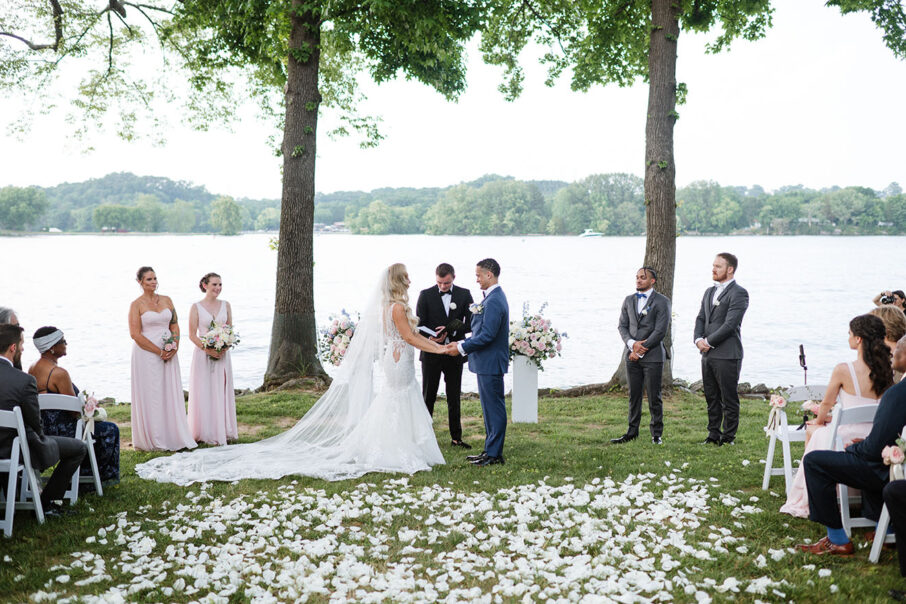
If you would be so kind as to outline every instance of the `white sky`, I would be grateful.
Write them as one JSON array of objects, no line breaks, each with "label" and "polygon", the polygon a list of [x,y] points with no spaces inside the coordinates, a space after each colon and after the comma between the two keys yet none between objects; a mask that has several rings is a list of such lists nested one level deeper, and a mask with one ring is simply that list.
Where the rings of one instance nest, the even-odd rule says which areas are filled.
[{"label": "white sky", "polygon": [[[780,0],[768,38],[752,43],[739,41],[721,55],[704,55],[704,39],[684,33],[679,40],[678,80],[689,85],[689,95],[675,130],[678,187],[703,178],[727,185],[761,185],[768,189],[800,183],[809,187],[860,185],[881,189],[894,180],[906,186],[903,142],[906,137],[906,62],[895,60],[866,14],[844,17],[818,0]],[[507,104],[496,89],[501,72],[483,64],[473,46],[470,53],[469,87],[457,103],[450,103],[423,84],[401,81],[368,86],[366,111],[381,115],[386,138],[377,149],[361,150],[353,139],[330,141],[320,128],[316,182],[317,191],[368,190],[379,187],[447,186],[493,172],[522,179],[576,180],[593,173],[628,172],[642,175],[647,87],[640,83],[630,89],[596,87],[587,94],[570,92],[567,79],[551,90],[543,85],[544,70],[527,62],[526,90],[519,100]],[[81,153],[82,144],[68,139],[59,115],[41,119],[25,140],[0,134],[0,185],[50,185],[85,180],[119,170],[191,181],[213,192],[242,197],[280,197],[280,163],[268,145],[269,127],[253,119],[253,107],[245,110],[250,117],[230,132],[217,128],[203,134],[173,125],[162,148],[145,141],[126,143],[112,137],[96,137],[92,154]],[[0,100],[0,124],[10,119],[15,98]]]}]

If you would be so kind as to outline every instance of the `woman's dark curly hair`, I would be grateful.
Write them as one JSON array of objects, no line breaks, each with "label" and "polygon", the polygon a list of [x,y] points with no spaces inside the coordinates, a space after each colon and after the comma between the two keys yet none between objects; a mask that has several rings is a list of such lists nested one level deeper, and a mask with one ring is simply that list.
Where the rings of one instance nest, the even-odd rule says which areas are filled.
[{"label": "woman's dark curly hair", "polygon": [[891,363],[891,352],[885,341],[886,330],[883,321],[874,315],[865,314],[853,318],[849,325],[850,331],[856,336],[862,338],[862,357],[870,371],[869,376],[875,393],[880,397],[893,383],[893,373]]}]

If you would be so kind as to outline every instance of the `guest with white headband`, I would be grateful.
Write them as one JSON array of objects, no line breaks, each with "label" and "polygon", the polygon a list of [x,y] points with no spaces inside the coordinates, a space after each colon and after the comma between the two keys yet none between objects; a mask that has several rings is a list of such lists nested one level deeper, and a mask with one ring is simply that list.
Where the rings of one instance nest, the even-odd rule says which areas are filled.
[{"label": "guest with white headband", "polygon": [[[52,393],[76,396],[80,390],[72,383],[70,375],[66,369],[59,366],[59,359],[67,355],[67,343],[63,332],[56,327],[46,326],[38,329],[33,336],[33,342],[41,356],[29,369],[28,373],[36,378],[39,393]],[[119,456],[120,444],[119,429],[115,423],[108,421],[94,421],[94,429],[95,453],[102,482],[109,485],[119,483]],[[63,411],[42,411],[42,422],[45,434],[59,436],[74,437],[79,414]],[[92,475],[87,456],[81,468],[81,475]],[[87,482],[79,486],[81,490],[94,491],[93,482]]]}]

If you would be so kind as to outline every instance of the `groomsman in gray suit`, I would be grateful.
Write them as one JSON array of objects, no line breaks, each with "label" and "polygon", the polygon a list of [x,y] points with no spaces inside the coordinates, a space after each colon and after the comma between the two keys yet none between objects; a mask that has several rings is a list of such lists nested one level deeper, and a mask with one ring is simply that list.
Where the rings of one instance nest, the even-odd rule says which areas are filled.
[{"label": "groomsman in gray suit", "polygon": [[629,387],[628,432],[617,438],[611,439],[611,443],[622,444],[638,438],[641,416],[643,389],[647,390],[650,415],[650,430],[652,442],[659,445],[663,444],[663,406],[661,396],[661,387],[663,364],[668,356],[662,341],[666,334],[671,316],[671,303],[668,298],[654,290],[656,272],[651,267],[642,267],[636,274],[636,293],[628,295],[623,303],[618,328],[621,337],[627,348],[625,358]]},{"label": "groomsman in gray suit", "polygon": [[749,302],[748,292],[736,283],[734,275],[739,262],[735,254],[721,253],[716,256],[712,268],[712,277],[716,284],[705,291],[695,325],[693,339],[702,356],[702,377],[708,415],[708,436],[701,444],[734,445],[739,421],[739,410],[738,383],[743,355],[743,348],[741,340],[741,324]]}]

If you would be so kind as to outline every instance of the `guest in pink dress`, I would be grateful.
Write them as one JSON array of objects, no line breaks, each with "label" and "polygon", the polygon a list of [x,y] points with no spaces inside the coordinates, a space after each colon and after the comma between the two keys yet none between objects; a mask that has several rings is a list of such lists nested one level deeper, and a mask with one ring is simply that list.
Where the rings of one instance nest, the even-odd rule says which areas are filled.
[{"label": "guest in pink dress", "polygon": [[179,364],[176,357],[180,334],[176,312],[170,298],[156,293],[158,282],[152,267],[140,267],[136,277],[144,293],[132,302],[129,312],[129,331],[134,343],[132,358],[132,394],[131,417],[133,447],[138,450],[165,450],[174,451],[197,446],[190,433],[187,421]]},{"label": "guest in pink dress", "polygon": [[231,307],[228,302],[218,300],[222,287],[222,279],[215,273],[207,273],[198,284],[206,296],[191,307],[189,319],[189,337],[195,345],[190,373],[188,420],[193,437],[198,441],[210,444],[223,445],[229,440],[235,440],[238,436],[231,361],[229,349],[219,351],[204,347],[201,339],[210,329],[211,323],[232,325]]},{"label": "guest in pink dress", "polygon": [[[857,351],[857,360],[838,364],[833,371],[824,397],[818,409],[816,418],[808,422],[805,451],[803,456],[811,451],[831,449],[830,434],[830,412],[835,402],[844,407],[878,403],[881,396],[893,383],[890,351],[885,342],[885,325],[878,317],[870,315],[859,315],[850,322],[849,341],[850,348]],[[810,517],[804,472],[801,467],[796,474],[786,502],[781,508],[780,512],[804,518]],[[870,431],[873,424],[869,422],[839,426],[838,434],[846,446],[856,440],[862,440]]]}]

